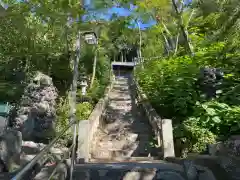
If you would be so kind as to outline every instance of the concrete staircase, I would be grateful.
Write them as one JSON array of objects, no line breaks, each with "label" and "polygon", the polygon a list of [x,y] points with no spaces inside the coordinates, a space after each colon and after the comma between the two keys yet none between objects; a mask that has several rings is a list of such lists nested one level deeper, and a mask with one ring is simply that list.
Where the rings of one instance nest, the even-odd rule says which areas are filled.
[{"label": "concrete staircase", "polygon": [[[149,145],[154,135],[148,120],[139,108],[135,100],[135,91],[132,85],[131,78],[127,77],[117,78],[110,93],[108,94],[109,102],[100,123],[99,122],[98,129],[94,133],[93,139],[89,141],[88,136],[89,125],[91,125],[91,121],[83,122],[88,126],[83,126],[84,124],[79,124],[82,134],[77,135],[88,141],[78,141],[79,145],[84,147],[82,151],[78,151],[79,158],[83,158],[88,161],[81,164],[80,160],[75,165],[73,171],[73,179],[76,180],[239,180],[239,175],[237,165],[232,166],[233,163],[237,164],[239,162],[220,160],[219,162],[219,157],[205,156],[200,156],[188,157],[188,159],[168,158],[160,161],[161,149]],[[22,154],[19,165],[23,166],[38,154],[42,148],[40,144],[24,143],[22,150]],[[55,166],[54,164],[45,164],[34,179],[27,175],[24,179],[44,180],[48,180]],[[71,162],[68,158],[58,169],[59,174],[50,180],[68,180],[70,173],[69,169]],[[55,162],[59,162],[66,149],[51,148],[51,151]],[[91,143],[91,147],[89,149],[89,143]],[[230,173],[226,170],[230,168]],[[164,151],[166,146],[163,146]]]},{"label": "concrete staircase", "polygon": [[[150,146],[150,142],[153,135],[152,129],[148,121],[136,104],[135,99],[135,91],[133,87],[130,78],[126,77],[118,77],[114,83],[111,91],[108,96],[110,100],[105,112],[104,121],[98,129],[94,136],[91,149],[91,157],[89,162],[81,164],[76,164],[74,168],[73,179],[76,180],[188,180],[183,165],[159,160],[158,152],[161,150]],[[206,179],[206,173],[212,177],[212,173],[207,170],[204,170],[205,176],[200,177],[200,180],[215,180],[213,179]]]},{"label": "concrete staircase", "polygon": [[91,154],[91,161],[97,162],[108,161],[125,161],[131,157],[145,157],[157,155],[154,151],[157,152],[156,148],[150,146],[151,139],[153,136],[152,130],[145,116],[141,112],[138,108],[135,102],[135,93],[131,86],[131,82],[129,78],[117,78],[109,95],[110,100],[105,112],[104,119],[102,125],[98,129],[95,135],[92,143]]}]

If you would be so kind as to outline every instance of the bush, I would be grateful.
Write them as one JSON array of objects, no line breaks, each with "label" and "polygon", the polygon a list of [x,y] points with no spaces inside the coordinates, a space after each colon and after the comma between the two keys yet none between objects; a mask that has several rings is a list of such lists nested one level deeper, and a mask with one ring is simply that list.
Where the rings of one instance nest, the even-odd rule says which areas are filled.
[{"label": "bush", "polygon": [[[175,139],[181,139],[187,147],[188,151],[193,152],[200,152],[206,149],[206,144],[215,142],[218,137],[227,137],[233,134],[240,134],[240,88],[239,84],[240,80],[240,75],[238,71],[235,67],[240,67],[240,64],[235,60],[231,61],[232,59],[236,59],[237,54],[233,54],[226,56],[220,52],[223,48],[223,44],[218,43],[208,48],[201,49],[197,52],[195,57],[184,56],[161,59],[145,62],[144,69],[137,67],[136,71],[136,77],[140,85],[149,98],[149,99],[153,106],[162,117],[173,119],[174,131],[174,135]],[[225,74],[224,79],[217,93],[217,97],[211,100],[208,100],[203,97],[197,85],[197,81],[201,67],[207,67],[221,68]]]},{"label": "bush", "polygon": [[140,85],[147,94],[151,102],[158,112],[160,112],[162,116],[169,118],[175,117],[177,119],[184,117],[190,114],[194,105],[198,99],[198,94],[195,87],[196,78],[199,71],[197,66],[193,59],[186,56],[183,57],[167,59],[152,61],[147,64],[145,69],[140,71],[137,70],[137,75]]},{"label": "bush", "polygon": [[[184,141],[185,152],[191,152],[198,153],[203,152],[208,144],[212,144],[215,143],[216,137],[213,133],[206,128],[204,128],[198,124],[198,122],[195,117],[190,117],[192,118],[189,118],[181,124],[179,126],[175,127],[174,132],[175,139],[180,139],[183,143]],[[182,147],[176,147],[179,148],[184,148]]]},{"label": "bush", "polygon": [[95,78],[92,88],[89,89],[87,95],[87,96],[91,97],[92,100],[94,104],[98,102],[98,101],[102,96],[104,92],[105,86],[100,84],[100,82],[96,79]]},{"label": "bush", "polygon": [[[56,132],[59,133],[68,126],[69,122],[69,112],[70,108],[68,100],[68,98],[60,98],[57,109],[57,113],[56,128]],[[90,103],[86,102],[84,102],[76,105],[76,117],[78,121],[81,120],[87,120],[93,109],[93,107]],[[65,145],[66,145],[70,142],[72,142],[72,129],[70,128],[64,135],[60,141],[60,144]]]},{"label": "bush", "polygon": [[220,103],[216,101],[209,101],[211,102],[201,103],[203,104],[197,103],[197,105],[194,111],[194,115],[196,123],[201,127],[208,129],[215,134],[219,136],[227,136],[238,132],[239,134],[240,127],[240,123],[239,125],[240,119],[240,106],[230,106],[224,103]]},{"label": "bush", "polygon": [[91,105],[89,102],[82,102],[84,103],[80,103],[76,105],[76,114],[77,120],[87,120],[93,109],[92,103]]},{"label": "bush", "polygon": [[[57,134],[59,133],[68,126],[69,122],[69,113],[70,107],[69,103],[68,98],[64,97],[61,97],[59,100],[57,108],[57,113],[56,126],[56,130]],[[61,139],[60,142],[60,144],[64,145],[68,144],[66,143],[72,139],[72,132],[70,128],[69,132],[68,130]]]},{"label": "bush", "polygon": [[[98,80],[96,79],[92,88],[88,90],[87,95],[87,96],[82,97],[81,92],[81,90],[78,90],[77,95],[77,99],[80,103],[79,102],[76,106],[76,117],[78,121],[83,120],[87,120],[93,109],[95,105],[102,96],[104,92],[106,85],[104,84],[100,84]],[[67,97],[61,97],[59,101],[57,109],[57,111],[56,132],[61,132],[69,123],[69,109],[70,111],[69,101]],[[71,128],[63,137],[61,143],[66,145],[69,141],[70,143],[72,138],[72,133]],[[88,102],[82,102],[81,104],[81,100],[88,100]]]}]

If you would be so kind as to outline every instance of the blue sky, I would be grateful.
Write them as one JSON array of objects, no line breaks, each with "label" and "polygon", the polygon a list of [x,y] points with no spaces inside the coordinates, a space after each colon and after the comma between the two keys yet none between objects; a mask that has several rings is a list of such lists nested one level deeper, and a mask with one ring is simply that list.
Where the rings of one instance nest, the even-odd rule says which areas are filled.
[{"label": "blue sky", "polygon": [[[130,9],[128,9],[121,7],[115,7],[117,6],[107,9],[106,9],[100,12],[90,12],[89,15],[86,15],[82,18],[85,19],[87,18],[85,17],[90,17],[91,20],[91,15],[93,15],[93,14],[100,19],[102,19],[109,20],[110,18],[114,13],[118,15],[119,16],[126,16],[124,17],[131,15],[133,10],[134,10],[135,6],[131,5],[130,4]],[[152,20],[148,21],[150,22],[144,23],[142,22],[140,18],[138,21],[141,29],[145,29],[156,24],[156,21]],[[83,0],[86,7],[91,7],[91,1],[93,0]],[[131,24],[133,25],[129,28],[137,28],[137,25],[135,21],[133,20]],[[186,4],[188,4],[193,1],[191,0],[184,0],[185,5]],[[2,0],[0,0],[0,5],[2,4]],[[22,0],[17,0],[20,1]]]},{"label": "blue sky", "polygon": [[[92,13],[100,19],[102,19],[109,20],[113,13],[117,14],[119,16],[127,16],[131,15],[132,11],[134,10],[135,6],[131,5],[130,4],[130,9],[128,9],[121,7],[113,7],[105,10],[99,13]],[[148,21],[150,22],[144,23],[142,22],[140,18],[138,21],[141,29],[145,29],[156,24],[156,21],[152,20]],[[89,8],[91,5],[91,0],[84,0],[85,6],[86,4]],[[137,28],[137,25],[135,21],[133,20],[131,24],[133,25],[129,28]],[[184,4],[188,4],[192,2],[192,0],[184,0]],[[90,15],[91,17],[91,12]]]},{"label": "blue sky", "polygon": [[[119,16],[126,16],[124,17],[131,15],[133,10],[134,10],[135,6],[131,5],[130,4],[130,9],[128,9],[121,7],[115,7],[117,6],[107,9],[106,9],[100,12],[91,12],[87,15],[85,15],[83,19],[87,18],[87,16],[90,20],[92,15],[94,16],[95,15],[98,19],[102,19],[109,20],[113,14],[117,14]],[[156,24],[156,22],[152,20],[147,23],[142,23],[140,19],[138,20],[141,29],[146,29],[146,28],[151,26],[155,24]],[[133,25],[129,28],[137,28],[137,25],[135,21],[133,20],[131,24]],[[89,3],[87,3],[91,0],[85,0],[86,5],[89,5]]]}]

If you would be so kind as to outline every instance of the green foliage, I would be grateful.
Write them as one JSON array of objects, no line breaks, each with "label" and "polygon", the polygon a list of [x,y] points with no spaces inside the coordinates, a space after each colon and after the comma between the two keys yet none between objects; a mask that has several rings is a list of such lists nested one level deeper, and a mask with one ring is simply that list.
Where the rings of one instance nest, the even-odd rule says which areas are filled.
[{"label": "green foliage", "polygon": [[[215,143],[216,137],[216,135],[211,132],[208,128],[205,128],[198,124],[195,117],[191,118],[189,118],[181,124],[180,125],[175,127],[174,132],[175,139],[178,139],[182,141],[184,145],[182,146],[184,147],[177,147],[180,148],[185,148],[185,152],[193,152],[198,153],[202,152],[206,149],[206,145]],[[181,154],[184,155],[186,154]]]},{"label": "green foliage", "polygon": [[[199,48],[194,57],[185,56],[171,57],[163,59],[154,60],[144,63],[144,69],[138,67],[136,71],[136,76],[140,84],[140,85],[148,96],[152,104],[161,116],[173,119],[174,129],[174,135],[175,139],[181,139],[187,152],[201,152],[205,150],[207,145],[215,142],[217,138],[226,138],[231,135],[240,133],[240,113],[240,103],[239,99],[240,95],[239,82],[239,73],[235,67],[239,65],[236,59],[237,53],[231,53],[227,56],[223,53],[226,49],[226,44],[220,42],[207,47]],[[215,99],[207,101],[203,96],[196,84],[201,68],[206,66],[222,68],[225,74],[225,78],[221,86],[221,89],[217,91],[217,96]]]},{"label": "green foliage", "polygon": [[77,120],[87,120],[93,109],[93,105],[88,102],[85,102],[77,104],[76,109],[76,114]]},{"label": "green foliage", "polygon": [[[70,107],[69,102],[67,98],[61,97],[63,98],[60,98],[58,103],[57,110],[56,126],[56,133],[60,133],[64,128],[66,128],[69,123],[69,113]],[[69,139],[70,141],[72,135],[71,130],[69,130],[63,137],[61,143],[65,145]]]},{"label": "green foliage", "polygon": [[195,122],[200,126],[208,129],[212,132],[217,135],[222,135],[226,136],[235,133],[239,133],[240,131],[240,123],[239,125],[240,119],[240,106],[230,106],[224,103],[220,103],[216,101],[209,101],[211,102],[201,103],[203,104],[197,103],[197,105],[194,111]]},{"label": "green foliage", "polygon": [[76,105],[76,116],[77,120],[87,120],[93,109],[92,103],[91,105],[89,102],[82,102],[84,103],[80,103]]},{"label": "green foliage", "polygon": [[103,93],[102,91],[104,91],[104,87],[101,86],[98,80],[95,80],[93,85],[91,89],[90,88],[87,95],[91,97],[91,98],[94,103],[97,103],[98,99],[99,100]]},{"label": "green foliage", "polygon": [[192,106],[196,103],[197,97],[197,93],[195,89],[195,82],[197,77],[198,69],[196,64],[193,59],[192,59],[187,56],[182,57],[168,59],[165,59],[152,61],[147,63],[144,70],[137,71],[139,82],[147,94],[150,98],[152,103],[161,114],[166,117],[172,117],[173,113],[177,117],[183,117],[189,114],[192,110]]}]

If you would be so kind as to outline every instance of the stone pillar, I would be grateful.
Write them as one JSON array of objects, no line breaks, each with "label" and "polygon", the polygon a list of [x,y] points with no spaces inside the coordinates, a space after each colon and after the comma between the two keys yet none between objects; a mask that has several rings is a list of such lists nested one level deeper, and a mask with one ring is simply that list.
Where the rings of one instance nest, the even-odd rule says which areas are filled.
[{"label": "stone pillar", "polygon": [[78,140],[77,149],[77,156],[80,161],[88,162],[89,160],[90,150],[90,146],[91,140],[89,143],[89,136],[91,131],[90,127],[89,120],[82,120],[79,122],[78,133],[78,137],[77,142]]},{"label": "stone pillar", "polygon": [[162,134],[163,148],[164,158],[169,157],[175,157],[174,145],[173,136],[172,120],[170,119],[162,119],[161,125],[162,127],[161,126]]}]

